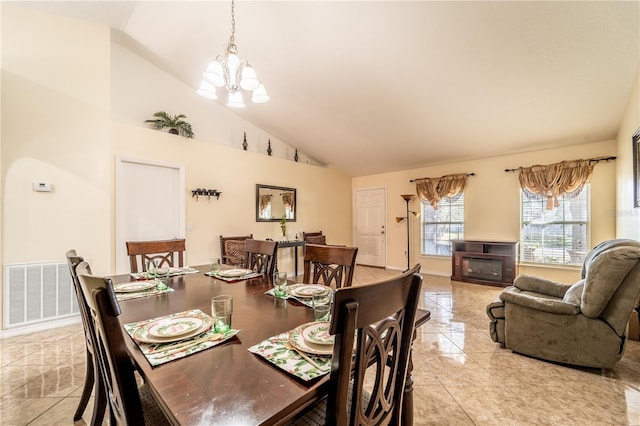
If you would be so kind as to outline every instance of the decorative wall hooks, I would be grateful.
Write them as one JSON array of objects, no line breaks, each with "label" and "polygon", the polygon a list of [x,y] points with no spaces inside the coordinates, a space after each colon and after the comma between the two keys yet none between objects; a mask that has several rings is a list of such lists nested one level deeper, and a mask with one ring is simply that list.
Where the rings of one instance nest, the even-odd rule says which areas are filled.
[{"label": "decorative wall hooks", "polygon": [[221,194],[221,192],[216,190],[217,189],[208,189],[198,188],[194,190],[192,190],[192,197],[196,198],[196,201],[198,201],[199,196],[207,196],[209,200],[212,196],[215,196],[217,200]]}]

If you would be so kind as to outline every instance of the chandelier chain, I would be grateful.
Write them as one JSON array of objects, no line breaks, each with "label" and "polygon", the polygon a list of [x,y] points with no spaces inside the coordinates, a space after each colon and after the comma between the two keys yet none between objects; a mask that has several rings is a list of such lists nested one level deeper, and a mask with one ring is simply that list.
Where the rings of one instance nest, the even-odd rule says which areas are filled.
[{"label": "chandelier chain", "polygon": [[235,45],[235,36],[234,38],[235,32],[235,4],[234,0],[232,0],[231,5],[231,33],[229,41],[229,46]]}]

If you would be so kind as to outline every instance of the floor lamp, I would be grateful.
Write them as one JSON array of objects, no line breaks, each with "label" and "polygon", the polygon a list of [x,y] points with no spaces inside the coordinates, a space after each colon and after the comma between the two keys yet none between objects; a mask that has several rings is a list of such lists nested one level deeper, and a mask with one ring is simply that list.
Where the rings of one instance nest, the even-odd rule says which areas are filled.
[{"label": "floor lamp", "polygon": [[414,216],[418,216],[418,213],[413,211],[409,210],[409,204],[412,199],[416,196],[412,194],[404,194],[400,196],[405,200],[406,204],[406,212],[407,212],[405,217],[396,217],[396,222],[399,223],[406,219],[407,235],[407,267],[406,271],[410,269],[410,236],[409,213],[413,214]]}]

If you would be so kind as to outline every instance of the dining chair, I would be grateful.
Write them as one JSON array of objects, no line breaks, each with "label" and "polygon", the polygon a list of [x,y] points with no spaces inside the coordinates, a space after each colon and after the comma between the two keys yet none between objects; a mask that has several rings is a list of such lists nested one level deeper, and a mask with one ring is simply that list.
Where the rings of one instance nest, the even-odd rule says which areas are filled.
[{"label": "dining chair", "polygon": [[322,245],[326,244],[326,236],[323,235],[322,231],[317,231],[319,232],[302,232],[303,240],[306,244],[318,244]]},{"label": "dining chair", "polygon": [[272,241],[249,239],[245,241],[245,248],[246,253],[245,264],[248,269],[265,274],[269,276],[273,275],[276,266],[277,258],[277,241]]},{"label": "dining chair", "polygon": [[[159,266],[175,267],[174,266],[184,267],[184,253],[186,248],[185,239],[174,239],[170,240],[142,241],[126,241],[127,250],[130,260],[131,272],[136,273],[140,271],[146,272],[147,262],[151,260],[159,260]],[[141,264],[141,269],[138,268],[138,260]]]},{"label": "dining chair", "polygon": [[329,286],[334,284],[336,289],[343,287],[350,287],[352,283],[355,265],[355,261],[358,249],[357,247],[306,244],[305,249],[303,283],[314,284],[320,283]]},{"label": "dining chair", "polygon": [[403,274],[381,282],[360,286],[338,289],[335,293],[329,333],[335,336],[327,398],[313,406],[292,424],[298,425],[397,425],[401,423],[406,376],[409,364],[411,347],[415,328],[414,324],[422,281],[419,264]]},{"label": "dining chair", "polygon": [[97,359],[103,379],[103,383],[108,399],[110,411],[110,425],[168,425],[169,423],[148,386],[144,383],[139,387],[135,374],[135,368],[129,356],[124,340],[123,329],[118,318],[121,312],[111,279],[90,275],[88,264],[83,261],[76,268],[81,288],[89,309],[90,317],[95,330]]},{"label": "dining chair", "polygon": [[[84,297],[79,281],[77,273],[77,267],[84,259],[77,255],[76,249],[67,251],[66,256],[82,321],[86,348],[86,369],[85,380],[80,400],[73,417],[74,421],[80,420],[89,402],[92,390],[94,394],[94,402],[91,420],[91,425],[98,425],[102,424],[106,407],[106,397],[96,356],[96,339],[93,324],[89,313],[89,309]],[[92,272],[87,264],[85,272],[89,274]]]},{"label": "dining chair", "polygon": [[220,236],[221,263],[239,267],[244,267],[246,258],[245,245],[245,240],[249,239],[253,239],[253,233],[245,236],[236,236],[226,237]]}]

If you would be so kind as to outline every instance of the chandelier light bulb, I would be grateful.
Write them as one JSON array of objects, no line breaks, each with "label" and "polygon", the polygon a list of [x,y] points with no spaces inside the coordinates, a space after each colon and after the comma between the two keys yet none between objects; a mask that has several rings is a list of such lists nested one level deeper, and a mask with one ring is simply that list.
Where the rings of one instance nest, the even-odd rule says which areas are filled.
[{"label": "chandelier light bulb", "polygon": [[227,86],[228,90],[233,91],[237,91],[239,86],[238,83],[238,73],[241,63],[240,58],[236,54],[230,53],[227,57],[228,77]]}]

